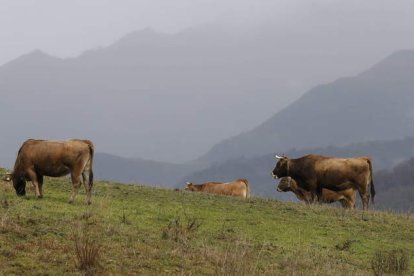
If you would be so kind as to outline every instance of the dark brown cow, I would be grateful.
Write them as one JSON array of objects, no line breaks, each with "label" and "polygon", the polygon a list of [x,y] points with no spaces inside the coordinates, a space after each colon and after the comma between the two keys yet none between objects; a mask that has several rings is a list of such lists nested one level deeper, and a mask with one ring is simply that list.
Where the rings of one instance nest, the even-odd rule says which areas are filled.
[{"label": "dark brown cow", "polygon": [[194,191],[210,193],[224,195],[240,197],[245,198],[249,197],[249,185],[247,179],[239,179],[234,181],[226,183],[220,182],[209,182],[202,184],[197,185],[187,181],[185,190],[190,191]]},{"label": "dark brown cow", "polygon": [[92,168],[93,164],[94,147],[91,141],[74,139],[65,141],[53,141],[29,139],[25,141],[19,150],[12,175],[13,185],[18,196],[25,196],[26,181],[31,181],[35,189],[36,197],[43,198],[43,176],[60,177],[69,174],[71,175],[73,190],[69,202],[73,202],[82,182],[84,183],[87,196],[86,201],[87,205],[91,203],[91,194],[93,183],[93,172]]},{"label": "dark brown cow", "polygon": [[[333,191],[323,188],[322,191],[322,203],[331,203],[339,201],[343,208],[354,208],[356,200],[356,194],[355,190],[351,188],[341,191]],[[277,192],[288,192],[290,191],[294,193],[298,199],[307,203],[313,203],[313,199],[311,193],[302,188],[297,184],[295,180],[290,177],[282,177],[277,188]]]},{"label": "dark brown cow", "polygon": [[375,191],[372,176],[372,165],[369,157],[346,158],[337,158],[311,154],[295,159],[290,159],[286,157],[275,156],[278,160],[276,166],[272,172],[273,178],[278,178],[290,176],[297,182],[300,187],[310,192],[312,196],[316,195],[318,199],[322,199],[322,189],[325,188],[334,191],[342,191],[351,188],[358,191],[362,200],[364,210],[368,209],[370,194],[373,202],[374,201]]}]

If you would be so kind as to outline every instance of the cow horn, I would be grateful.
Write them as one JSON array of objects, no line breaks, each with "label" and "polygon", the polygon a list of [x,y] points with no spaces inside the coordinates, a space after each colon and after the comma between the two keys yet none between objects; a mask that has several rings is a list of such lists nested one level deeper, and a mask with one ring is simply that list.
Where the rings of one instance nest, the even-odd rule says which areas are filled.
[{"label": "cow horn", "polygon": [[282,157],[276,154],[275,157],[277,159],[283,159],[285,157]]},{"label": "cow horn", "polygon": [[192,183],[190,182],[186,182],[186,185],[190,185]]}]

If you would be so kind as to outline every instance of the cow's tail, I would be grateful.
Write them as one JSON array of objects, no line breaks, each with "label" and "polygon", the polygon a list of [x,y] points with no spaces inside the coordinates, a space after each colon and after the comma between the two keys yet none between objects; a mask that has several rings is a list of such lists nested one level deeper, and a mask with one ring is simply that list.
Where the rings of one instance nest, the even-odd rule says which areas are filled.
[{"label": "cow's tail", "polygon": [[370,175],[370,196],[373,204],[374,204],[374,200],[375,194],[376,194],[374,185],[373,180],[373,174],[372,163],[370,159],[368,157],[367,161],[369,165]]},{"label": "cow's tail", "polygon": [[250,190],[249,183],[247,179],[239,179],[239,181],[243,182],[246,186],[246,198],[249,198],[250,196]]},{"label": "cow's tail", "polygon": [[88,144],[90,155],[90,160],[89,177],[89,185],[90,189],[92,188],[93,184],[93,180],[94,176],[93,171],[93,166],[94,150],[94,146],[92,142],[88,140],[84,140],[84,142]]}]

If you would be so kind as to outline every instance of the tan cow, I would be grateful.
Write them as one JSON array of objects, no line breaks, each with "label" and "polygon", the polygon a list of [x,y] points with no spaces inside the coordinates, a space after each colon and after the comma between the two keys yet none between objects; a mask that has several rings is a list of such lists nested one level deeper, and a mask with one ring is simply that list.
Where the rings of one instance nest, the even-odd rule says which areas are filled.
[{"label": "tan cow", "polygon": [[226,183],[220,182],[209,182],[202,184],[197,185],[187,181],[185,191],[195,191],[215,194],[248,198],[250,193],[249,184],[246,179],[238,179],[231,182]]},{"label": "tan cow", "polygon": [[93,164],[94,147],[91,141],[74,139],[65,141],[53,141],[29,139],[23,143],[19,150],[11,177],[17,196],[24,196],[26,193],[26,181],[31,181],[35,189],[36,196],[39,198],[43,197],[43,176],[58,177],[70,174],[72,182],[73,190],[69,202],[72,203],[79,189],[82,179],[84,184],[87,196],[86,203],[91,204],[91,194],[93,183],[93,172],[92,168]]},{"label": "tan cow", "polygon": [[[322,188],[322,197],[320,201],[324,203],[331,203],[339,201],[343,208],[351,208],[351,209],[355,207],[356,197],[356,191],[352,188],[340,191],[333,191],[328,189]],[[276,190],[279,192],[288,192],[290,191],[294,193],[298,199],[307,203],[313,203],[313,198],[310,192],[300,187],[295,180],[290,177],[282,177]]]}]

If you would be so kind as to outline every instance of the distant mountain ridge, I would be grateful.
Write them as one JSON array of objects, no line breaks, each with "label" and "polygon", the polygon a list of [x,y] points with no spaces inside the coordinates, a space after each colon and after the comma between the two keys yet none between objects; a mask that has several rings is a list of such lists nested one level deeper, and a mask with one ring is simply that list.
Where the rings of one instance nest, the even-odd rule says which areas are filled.
[{"label": "distant mountain ridge", "polygon": [[397,139],[414,135],[414,50],[406,50],[395,53],[366,71],[354,77],[343,78],[331,83],[315,87],[296,101],[257,127],[250,131],[228,139],[216,145],[206,154],[196,161],[203,163],[221,162],[243,156],[248,157],[260,156],[270,151],[285,152],[294,148],[325,147],[331,145],[344,145],[364,141],[387,140]]},{"label": "distant mountain ridge", "polygon": [[[128,34],[110,46],[89,50],[77,57],[62,59],[51,56],[37,49],[0,66],[0,117],[8,133],[0,136],[0,164],[10,165],[20,144],[28,138],[60,139],[74,137],[87,138],[94,141],[98,149],[118,155],[155,160],[167,160],[171,163],[180,163],[193,159],[219,141],[255,125],[272,112],[295,98],[286,94],[278,96],[275,102],[275,90],[289,90],[291,95],[298,95],[310,84],[319,78],[305,78],[305,68],[300,73],[304,77],[300,84],[291,87],[289,74],[277,59],[269,58],[275,54],[270,42],[258,45],[252,37],[233,37],[214,30],[188,30],[173,34],[166,34],[146,29]],[[247,110],[253,107],[257,112],[241,112],[236,115],[234,110]],[[254,94],[248,102],[243,99]],[[115,132],[117,136],[116,142],[112,137]],[[300,72],[295,72],[295,79]]]},{"label": "distant mountain ridge", "polygon": [[181,165],[138,159],[125,158],[104,153],[96,153],[94,162],[95,174],[97,179],[113,181],[124,183],[139,184],[143,184],[162,187],[175,187],[177,182],[184,176],[197,169],[198,168],[190,165]]},{"label": "distant mountain ridge", "polygon": [[375,174],[375,180],[377,189],[381,192],[378,197],[378,204],[381,208],[414,213],[414,157],[408,160],[399,164],[393,168],[381,170]]}]

